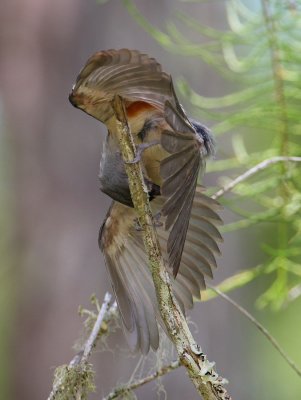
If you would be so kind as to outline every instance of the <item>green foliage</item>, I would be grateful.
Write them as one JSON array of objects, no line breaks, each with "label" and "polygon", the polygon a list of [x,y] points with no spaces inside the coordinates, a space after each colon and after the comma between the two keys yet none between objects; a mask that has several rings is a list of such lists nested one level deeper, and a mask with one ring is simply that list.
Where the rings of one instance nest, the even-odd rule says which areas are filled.
[{"label": "green foliage", "polygon": [[14,362],[11,351],[15,337],[14,330],[14,324],[17,318],[17,304],[19,293],[19,284],[18,271],[16,267],[18,259],[18,255],[16,251],[12,251],[15,247],[16,238],[14,236],[16,221],[14,217],[15,213],[15,202],[11,192],[11,184],[13,177],[13,170],[14,164],[10,156],[11,152],[9,136],[10,133],[6,125],[1,101],[0,104],[0,224],[1,228],[0,247],[0,303],[1,307],[0,314],[0,398],[7,399],[11,398],[13,385],[12,378],[12,373],[14,366]]},{"label": "green foliage", "polygon": [[[167,50],[182,56],[195,57],[207,64],[219,75],[230,81],[237,88],[234,92],[214,98],[206,98],[195,92],[185,79],[178,79],[177,84],[178,92],[191,103],[193,113],[203,120],[209,120],[215,135],[228,135],[227,142],[232,144],[232,155],[222,154],[222,159],[215,161],[208,166],[208,171],[217,172],[221,175],[220,182],[222,186],[228,181],[262,161],[277,156],[299,156],[301,151],[300,137],[301,133],[300,112],[301,86],[301,34],[300,1],[263,0],[252,3],[254,11],[240,0],[230,0],[224,2],[229,29],[223,31],[206,26],[190,16],[177,12],[172,21],[167,21],[164,32],[150,24],[138,10],[132,0],[124,0],[124,4],[131,15],[151,36]],[[283,162],[271,165],[235,187],[230,195],[225,196],[220,200],[236,215],[235,222],[225,225],[224,233],[250,227],[260,227],[266,238],[261,244],[252,244],[264,252],[262,267],[253,274],[251,279],[244,280],[244,284],[259,276],[269,275],[269,286],[256,301],[260,308],[268,306],[275,310],[299,296],[293,295],[301,285],[301,259],[300,240],[301,220],[300,216],[301,204],[300,185],[301,179],[300,166],[296,163]],[[230,279],[227,283],[227,290],[239,286],[236,276],[231,287]],[[187,32],[193,32],[194,36],[198,35],[198,40],[193,42],[186,37]]]},{"label": "green foliage", "polygon": [[[229,278],[223,281],[220,285],[216,286],[219,290],[225,293],[244,286],[249,283],[256,278],[261,274],[264,267],[262,264],[257,266],[252,268],[253,269],[248,269],[241,271]],[[212,299],[218,296],[217,292],[212,289],[208,288],[202,295],[202,301],[207,301]]]}]

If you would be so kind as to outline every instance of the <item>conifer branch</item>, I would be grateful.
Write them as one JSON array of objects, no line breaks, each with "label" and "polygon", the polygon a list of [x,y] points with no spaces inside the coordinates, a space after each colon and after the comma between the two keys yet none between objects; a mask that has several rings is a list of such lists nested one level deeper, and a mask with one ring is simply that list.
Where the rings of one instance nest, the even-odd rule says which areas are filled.
[{"label": "conifer branch", "polygon": [[250,321],[254,324],[257,328],[268,340],[274,347],[277,351],[294,371],[301,377],[301,371],[294,361],[289,357],[281,346],[275,338],[258,320],[243,307],[231,298],[216,287],[208,285],[209,288],[217,293],[221,297],[223,298],[231,304],[243,314]]}]

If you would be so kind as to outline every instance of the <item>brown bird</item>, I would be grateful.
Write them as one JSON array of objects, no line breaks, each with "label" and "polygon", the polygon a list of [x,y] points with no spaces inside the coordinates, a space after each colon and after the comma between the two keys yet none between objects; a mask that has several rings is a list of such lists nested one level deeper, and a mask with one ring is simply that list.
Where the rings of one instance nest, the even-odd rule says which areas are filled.
[{"label": "brown bird", "polygon": [[219,252],[218,242],[222,239],[217,227],[222,221],[217,213],[220,207],[218,203],[203,194],[204,188],[197,185],[199,173],[204,174],[205,159],[214,152],[214,143],[208,128],[198,122],[188,119],[176,96],[171,76],[162,71],[161,66],[154,58],[135,50],[122,49],[97,52],[88,61],[78,76],[69,98],[71,103],[105,124],[109,130],[104,146],[100,164],[100,176],[101,190],[114,200],[100,230],[99,245],[103,252],[120,312],[125,333],[131,348],[147,353],[151,347],[157,350],[159,343],[158,323],[164,327],[158,308],[155,291],[143,243],[141,232],[131,198],[128,181],[116,136],[116,119],[111,103],[116,94],[120,95],[124,100],[128,122],[143,165],[143,174],[150,198],[162,252],[171,274],[174,293],[183,311],[193,305],[193,296],[200,298],[200,290],[205,288],[204,275],[212,277],[212,270],[216,265],[215,254]]}]

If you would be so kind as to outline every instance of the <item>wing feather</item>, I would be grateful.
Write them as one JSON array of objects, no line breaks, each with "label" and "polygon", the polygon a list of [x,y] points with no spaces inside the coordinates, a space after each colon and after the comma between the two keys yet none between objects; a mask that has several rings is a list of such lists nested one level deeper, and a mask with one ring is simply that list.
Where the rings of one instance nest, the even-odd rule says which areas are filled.
[{"label": "wing feather", "polygon": [[[165,112],[166,120],[172,129],[163,131],[161,136],[161,145],[170,155],[161,161],[160,171],[163,181],[161,189],[162,196],[166,198],[162,209],[162,213],[166,218],[165,227],[167,231],[171,228],[168,244],[169,263],[173,269],[174,277],[178,272],[187,232],[199,171],[204,168],[204,161],[201,156],[200,148],[203,144],[202,140],[198,137],[194,129],[186,117],[183,117],[183,109],[178,105],[176,109],[168,100],[165,104]],[[179,104],[175,97],[175,104]]]},{"label": "wing feather", "polygon": [[143,101],[153,105],[163,111],[165,102],[167,100],[173,101],[173,92],[171,76],[163,72],[160,64],[155,59],[148,56],[135,50],[122,49],[120,50],[110,50],[97,52],[89,58],[86,64],[79,74],[69,99],[73,105],[82,109],[89,114],[101,121],[105,123],[114,115],[110,102],[117,93],[126,100],[135,101]]},{"label": "wing feather", "polygon": [[[135,351],[140,349],[145,355],[150,348],[157,349],[159,344],[159,336],[158,323],[165,330],[158,308],[155,290],[144,247],[141,231],[136,229],[136,214],[134,209],[121,204],[114,202],[111,207],[101,230],[99,240],[110,276],[113,289],[120,311],[122,324],[130,347]],[[184,244],[178,275],[175,280],[172,268],[169,268],[173,290],[179,304],[184,313],[193,306],[193,297],[200,298],[200,291],[205,288],[205,276],[212,279],[212,271],[216,266],[215,255],[219,253],[218,243],[221,237],[215,234],[217,230],[214,224],[216,220],[206,220],[205,226],[199,218],[199,212],[195,210],[202,204],[211,204],[210,199],[202,202],[198,199],[192,202],[191,218],[189,222],[186,240]],[[166,262],[171,258],[168,249],[169,245],[170,231],[173,227],[166,231],[164,226],[159,226],[157,230],[163,256]],[[155,211],[161,209],[165,199],[156,198],[152,203]],[[213,201],[212,206],[216,209],[219,205]],[[164,221],[167,217],[162,217]],[[205,228],[210,227],[209,231]]]}]

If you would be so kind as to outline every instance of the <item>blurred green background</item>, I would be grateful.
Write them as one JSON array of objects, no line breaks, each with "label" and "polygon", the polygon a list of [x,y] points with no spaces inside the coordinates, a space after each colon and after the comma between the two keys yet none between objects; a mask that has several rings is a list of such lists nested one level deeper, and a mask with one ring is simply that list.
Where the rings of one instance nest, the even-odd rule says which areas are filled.
[{"label": "blurred green background", "polygon": [[[68,96],[77,74],[88,57],[95,51],[111,48],[136,48],[157,58],[178,83],[179,98],[189,112],[213,128],[217,135],[218,152],[215,160],[210,162],[205,180],[207,186],[219,187],[225,180],[224,176],[235,176],[262,159],[278,154],[275,149],[279,147],[277,132],[279,108],[270,115],[257,112],[269,92],[268,86],[256,92],[256,85],[265,82],[265,68],[261,61],[270,60],[268,30],[255,32],[247,24],[242,28],[234,13],[236,1],[213,1],[137,0],[135,4],[148,22],[166,33],[161,35],[152,30],[141,17],[132,18],[135,11],[131,3],[114,0],[106,2],[70,0],[51,1],[17,0],[12,2],[5,0],[1,3],[0,68],[0,224],[2,230],[0,245],[0,399],[40,400],[47,397],[51,389],[54,367],[67,362],[73,357],[72,345],[80,333],[83,324],[77,313],[79,304],[89,308],[89,297],[93,292],[101,299],[110,286],[97,242],[98,230],[111,201],[98,190],[98,166],[106,129],[95,120],[74,109],[68,102]],[[297,363],[301,365],[300,331],[301,327],[300,296],[293,302],[288,301],[292,288],[300,287],[299,259],[294,258],[295,276],[291,275],[287,254],[288,244],[293,243],[298,258],[300,209],[299,185],[296,172],[290,171],[290,184],[283,183],[284,179],[278,167],[272,170],[275,175],[262,174],[259,183],[264,186],[276,178],[281,181],[280,190],[274,185],[268,194],[253,183],[237,192],[238,202],[224,201],[225,239],[214,283],[218,283],[238,272],[265,262],[268,267],[260,278],[232,293],[233,297],[252,312],[273,334]],[[219,298],[196,305],[190,316],[199,328],[195,335],[210,360],[216,361],[218,372],[229,380],[229,392],[234,399],[291,400],[300,398],[301,381],[263,336],[231,306]],[[290,84],[285,93],[292,109],[288,126],[296,133],[287,155],[300,155],[300,54],[297,50],[301,15],[299,1],[255,1],[242,3],[250,8],[250,16],[243,7],[241,16],[250,17],[267,4],[279,19],[283,13],[281,38],[283,47],[292,58],[292,64],[284,63]],[[95,352],[92,359],[96,372],[97,393],[91,395],[91,399],[100,399],[117,384],[126,382],[138,360],[127,353],[122,333],[117,331],[110,344],[114,351]],[[206,40],[188,23],[180,22],[178,11],[202,24],[222,31],[244,29],[244,41],[237,42],[238,54],[245,55],[247,45],[252,47],[254,40],[258,47],[249,63],[251,73],[247,75],[247,68],[235,71],[235,54],[231,53],[231,46],[206,45]],[[181,368],[163,379],[168,399],[198,399],[197,394]],[[292,203],[297,211],[285,219],[252,223],[243,230],[232,229],[230,224],[273,209],[276,197],[282,201],[281,210]],[[206,100],[195,97],[190,88],[202,96],[214,98],[253,88],[250,104],[231,98],[206,110]],[[287,239],[284,253],[265,252],[261,243],[268,243],[276,252],[279,233],[278,222],[285,225]],[[149,384],[137,392],[139,398],[149,399],[157,398],[157,385]],[[225,56],[232,67],[227,73],[220,67]],[[261,310],[254,306],[260,296],[259,305],[269,306]],[[228,36],[225,43],[233,44],[233,36]],[[292,37],[289,29],[292,24],[296,35]],[[281,262],[274,269],[272,259]],[[222,109],[228,101],[229,113]],[[177,20],[180,32],[172,25]],[[198,51],[205,44],[206,53]],[[228,173],[231,164],[237,168]],[[219,65],[211,65],[210,57]],[[260,63],[252,70],[255,61]]]}]

